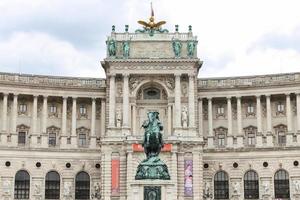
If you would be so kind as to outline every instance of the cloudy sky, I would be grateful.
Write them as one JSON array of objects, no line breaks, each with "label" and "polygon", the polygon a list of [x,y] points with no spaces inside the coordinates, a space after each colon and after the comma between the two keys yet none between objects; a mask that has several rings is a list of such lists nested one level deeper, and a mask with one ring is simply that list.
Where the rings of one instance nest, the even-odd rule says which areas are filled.
[{"label": "cloudy sky", "polygon": [[[124,24],[129,24],[131,32],[140,26],[135,21],[142,19],[148,19],[150,12],[150,0],[0,0],[0,71],[22,73],[52,75],[96,77],[105,77],[99,61],[105,57],[105,39],[111,30],[111,25],[116,24],[116,31],[124,32]],[[179,23],[180,31],[186,32],[189,24],[193,25],[193,33],[198,36],[198,56],[204,63],[200,72],[199,77],[230,76],[293,72],[300,71],[300,0],[294,0],[162,0],[152,0],[157,20],[166,20],[168,29],[174,32],[174,25]]]}]

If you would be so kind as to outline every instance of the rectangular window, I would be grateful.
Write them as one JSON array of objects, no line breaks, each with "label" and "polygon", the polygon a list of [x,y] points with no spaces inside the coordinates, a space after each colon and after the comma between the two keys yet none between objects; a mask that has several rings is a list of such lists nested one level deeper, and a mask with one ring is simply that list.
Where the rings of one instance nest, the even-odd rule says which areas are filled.
[{"label": "rectangular window", "polygon": [[284,104],[281,102],[279,102],[277,106],[277,111],[280,112],[284,112]]},{"label": "rectangular window", "polygon": [[86,134],[80,133],[79,136],[79,146],[86,146],[87,142],[86,144]]},{"label": "rectangular window", "polygon": [[225,135],[223,134],[219,134],[218,137],[218,146],[223,147],[225,146]]},{"label": "rectangular window", "polygon": [[282,146],[284,146],[286,143],[286,137],[285,132],[278,132],[278,144]]},{"label": "rectangular window", "polygon": [[56,133],[49,133],[49,142],[48,140],[49,146],[56,146]]},{"label": "rectangular window", "polygon": [[251,114],[254,113],[254,106],[251,104],[249,104],[247,108],[247,113]]},{"label": "rectangular window", "polygon": [[23,113],[27,112],[27,105],[25,104],[20,104],[19,107],[19,112]]},{"label": "rectangular window", "polygon": [[255,138],[255,134],[253,133],[248,133],[248,146],[255,146],[255,141],[256,143]]},{"label": "rectangular window", "polygon": [[224,107],[221,106],[217,108],[217,114],[224,114],[225,110],[224,111]]},{"label": "rectangular window", "polygon": [[55,105],[51,105],[49,111],[50,109],[50,113],[52,113],[52,114],[57,112],[57,107]]},{"label": "rectangular window", "polygon": [[84,105],[80,105],[80,108],[79,109],[80,115],[85,115],[87,112],[87,110],[85,106]]},{"label": "rectangular window", "polygon": [[24,145],[26,142],[26,132],[19,132],[18,135],[18,144]]}]

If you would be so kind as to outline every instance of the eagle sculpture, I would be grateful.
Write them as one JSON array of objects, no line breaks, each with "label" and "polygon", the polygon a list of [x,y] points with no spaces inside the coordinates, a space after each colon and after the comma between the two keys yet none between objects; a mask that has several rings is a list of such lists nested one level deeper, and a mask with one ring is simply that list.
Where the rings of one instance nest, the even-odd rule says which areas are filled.
[{"label": "eagle sculpture", "polygon": [[139,20],[138,23],[144,26],[145,29],[150,29],[154,30],[152,29],[156,30],[160,29],[160,27],[164,24],[166,24],[166,21],[161,21],[157,23],[154,22],[154,13],[152,5],[152,2],[151,5],[151,17],[149,18],[149,22],[144,22],[146,21]]}]

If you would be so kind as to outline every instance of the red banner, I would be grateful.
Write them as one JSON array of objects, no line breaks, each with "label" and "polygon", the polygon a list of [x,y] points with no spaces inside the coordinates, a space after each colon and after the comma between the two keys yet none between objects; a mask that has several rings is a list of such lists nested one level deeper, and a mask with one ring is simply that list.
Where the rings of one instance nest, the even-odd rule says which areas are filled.
[{"label": "red banner", "polygon": [[114,196],[118,196],[120,192],[120,161],[118,159],[114,159],[111,161],[112,171],[112,179],[111,186],[112,188],[111,187],[112,195]]},{"label": "red banner", "polygon": [[[144,149],[141,144],[132,144],[132,148],[134,152],[144,152]],[[170,152],[172,149],[172,144],[164,144],[164,148],[160,151],[165,152]]]}]

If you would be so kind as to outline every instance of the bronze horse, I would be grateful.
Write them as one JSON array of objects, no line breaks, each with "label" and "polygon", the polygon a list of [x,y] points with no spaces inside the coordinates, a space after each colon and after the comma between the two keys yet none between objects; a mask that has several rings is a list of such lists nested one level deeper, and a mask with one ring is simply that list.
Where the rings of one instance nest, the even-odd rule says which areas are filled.
[{"label": "bronze horse", "polygon": [[145,121],[142,126],[145,130],[143,143],[144,151],[148,159],[155,156],[158,156],[160,152],[164,145],[161,132],[163,129],[163,127],[159,119],[159,113],[157,112],[147,112],[148,120]]}]

